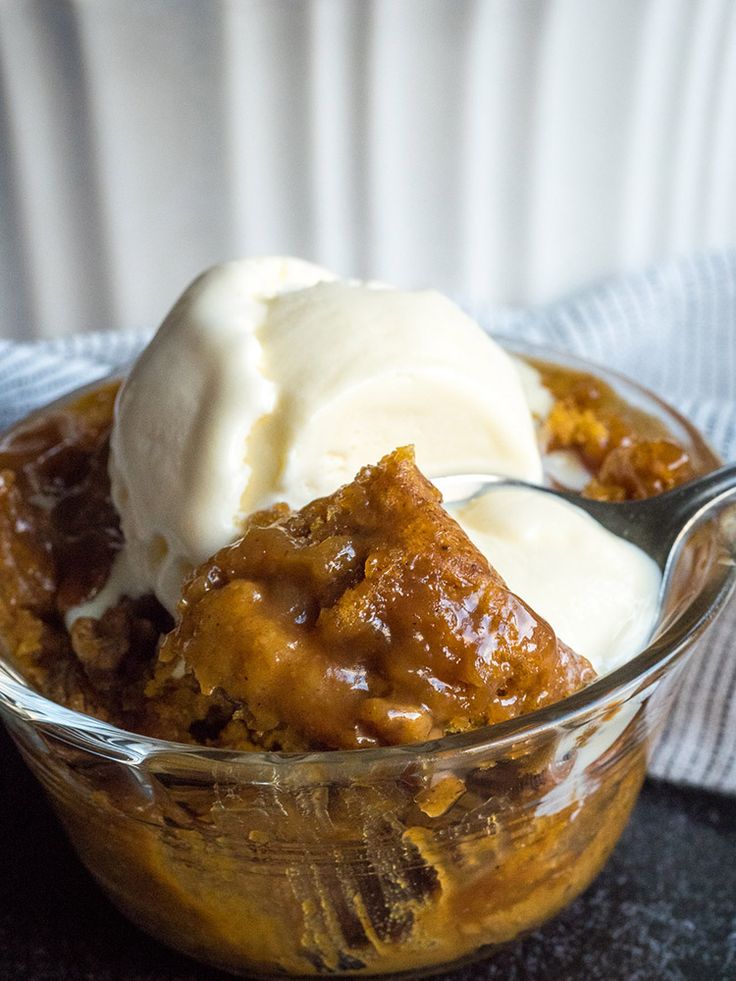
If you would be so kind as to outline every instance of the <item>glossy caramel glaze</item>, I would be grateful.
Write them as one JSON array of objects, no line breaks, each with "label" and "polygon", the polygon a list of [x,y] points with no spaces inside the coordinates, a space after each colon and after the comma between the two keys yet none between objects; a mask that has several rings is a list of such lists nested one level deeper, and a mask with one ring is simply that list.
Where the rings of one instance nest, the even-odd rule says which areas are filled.
[{"label": "glossy caramel glaze", "polygon": [[200,566],[185,587],[177,627],[162,641],[161,662],[191,669],[205,694],[219,689],[244,708],[254,739],[295,749],[352,748],[414,742],[509,719],[565,697],[594,678],[590,664],[559,643],[551,627],[514,595],[441,505],[440,492],[416,469],[411,448],[403,448],[361,471],[352,483],[294,513],[281,504],[250,517],[243,537]]},{"label": "glossy caramel glaze", "polygon": [[660,421],[628,404],[608,385],[593,375],[561,368],[542,362],[536,362],[542,381],[556,399],[542,427],[546,450],[573,450],[590,473],[591,479],[583,494],[597,499],[617,501],[647,498],[662,493],[694,477],[696,470],[686,451],[676,443]]},{"label": "glossy caramel glaze", "polygon": [[125,598],[103,621],[78,625],[69,636],[62,615],[71,607],[93,597],[106,581],[114,556],[122,544],[118,518],[110,499],[107,459],[116,383],[99,386],[73,403],[41,414],[12,430],[0,443],[0,636],[4,646],[28,681],[53,700],[103,719],[130,726],[140,715],[140,698],[161,631],[171,627],[170,618],[150,596],[134,601]]},{"label": "glossy caramel glaze", "polygon": [[110,500],[107,472],[108,438],[116,386],[104,386],[81,398],[72,412],[60,410],[38,417],[15,429],[0,442],[0,475],[3,497],[2,513],[4,520],[18,529],[18,535],[7,542],[8,552],[17,551],[11,579],[19,584],[29,576],[35,583],[36,608],[49,615],[54,608],[60,613],[95,594],[106,580],[112,557],[122,543],[118,519]]}]

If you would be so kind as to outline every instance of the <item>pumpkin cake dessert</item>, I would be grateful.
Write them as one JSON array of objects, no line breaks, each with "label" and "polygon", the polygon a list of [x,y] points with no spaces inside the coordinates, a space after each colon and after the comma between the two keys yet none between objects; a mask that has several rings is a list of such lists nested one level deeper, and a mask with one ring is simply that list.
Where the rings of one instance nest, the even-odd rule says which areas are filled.
[{"label": "pumpkin cake dessert", "polygon": [[595,677],[590,664],[559,642],[551,628],[515,596],[441,505],[440,493],[416,468],[410,448],[403,448],[361,471],[352,483],[296,512],[281,504],[249,517],[243,537],[200,566],[185,586],[177,626],[163,641],[154,690],[178,685],[182,666],[192,673],[202,693],[223,692],[233,703],[244,734],[231,722],[223,741],[240,746],[252,739],[256,745],[298,750],[321,748],[346,749],[416,742],[503,721],[561,699]]},{"label": "pumpkin cake dessert", "polygon": [[559,481],[561,460],[581,493],[616,500],[648,496],[684,481],[699,469],[667,431],[590,375],[511,357],[450,301],[431,291],[411,293],[337,278],[312,264],[276,258],[227,263],[204,274],[185,292],[122,382],[106,380],[15,425],[0,441],[0,643],[14,674],[51,701],[118,728],[97,727],[115,754],[90,753],[73,739],[54,741],[60,814],[84,861],[116,903],[141,927],[208,963],[249,975],[374,974],[440,970],[504,943],[556,913],[593,880],[622,831],[646,770],[639,702],[607,706],[599,716],[566,726],[564,707],[549,725],[514,723],[573,695],[640,652],[655,625],[660,574],[652,560],[572,506],[531,489],[500,489],[455,509],[446,509],[431,479],[452,473],[500,473],[530,482]]}]

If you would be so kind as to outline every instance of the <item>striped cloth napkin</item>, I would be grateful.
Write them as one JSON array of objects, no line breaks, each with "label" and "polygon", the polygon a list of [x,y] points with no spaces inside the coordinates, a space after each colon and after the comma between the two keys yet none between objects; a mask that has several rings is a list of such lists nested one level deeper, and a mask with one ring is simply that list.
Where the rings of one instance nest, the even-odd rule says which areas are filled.
[{"label": "striped cloth napkin", "polygon": [[[664,263],[637,275],[610,279],[553,305],[530,309],[469,308],[469,312],[491,331],[539,343],[596,361],[644,383],[691,418],[725,459],[736,459],[736,249]],[[707,634],[707,642],[691,661],[671,717],[651,760],[650,773],[666,780],[736,794],[736,599]],[[0,428],[76,386],[98,379],[136,355],[151,332],[89,334],[29,344],[0,341]]]}]

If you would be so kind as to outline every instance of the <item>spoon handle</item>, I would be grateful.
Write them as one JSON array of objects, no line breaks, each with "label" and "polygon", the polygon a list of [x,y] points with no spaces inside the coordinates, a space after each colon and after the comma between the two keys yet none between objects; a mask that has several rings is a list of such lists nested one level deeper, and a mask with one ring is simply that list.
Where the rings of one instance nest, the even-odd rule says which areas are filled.
[{"label": "spoon handle", "polygon": [[[665,556],[665,575],[676,559],[677,550],[689,537],[694,528],[702,522],[704,518],[716,512],[731,501],[736,502],[736,464],[730,464],[687,483],[654,500],[660,507],[662,533],[661,542]],[[730,531],[726,536],[730,539]]]},{"label": "spoon handle", "polygon": [[708,514],[718,509],[732,497],[736,500],[736,464],[729,464],[660,495],[651,498],[620,503],[575,500],[574,496],[566,493],[560,495],[582,507],[609,530],[643,549],[664,569],[670,558],[675,543],[684,541],[693,529]]},{"label": "spoon handle", "polygon": [[680,486],[657,499],[662,502],[667,502],[668,507],[678,514],[683,524],[697,516],[703,511],[719,506],[736,493],[736,464],[731,463]]}]

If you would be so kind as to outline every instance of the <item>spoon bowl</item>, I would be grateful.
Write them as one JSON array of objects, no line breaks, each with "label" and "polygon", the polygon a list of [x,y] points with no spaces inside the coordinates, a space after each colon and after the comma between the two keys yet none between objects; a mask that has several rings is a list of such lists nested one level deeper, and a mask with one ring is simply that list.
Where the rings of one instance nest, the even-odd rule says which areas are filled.
[{"label": "spoon bowl", "polygon": [[433,479],[446,504],[457,505],[465,504],[496,489],[517,488],[537,491],[566,501],[583,510],[609,531],[641,549],[653,559],[663,573],[660,591],[660,604],[667,591],[670,577],[680,551],[696,527],[736,499],[736,464],[729,464],[655,497],[625,502],[610,502],[586,498],[577,493],[554,488],[496,474],[454,474]]}]

